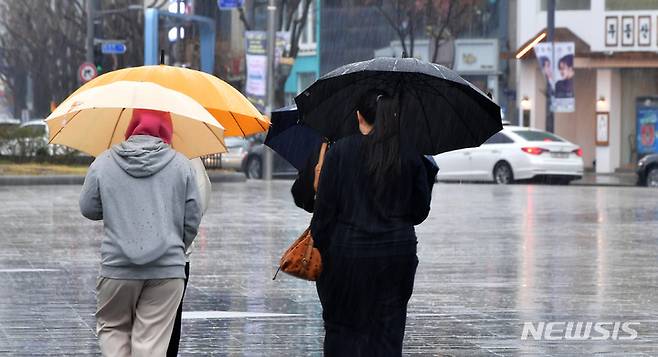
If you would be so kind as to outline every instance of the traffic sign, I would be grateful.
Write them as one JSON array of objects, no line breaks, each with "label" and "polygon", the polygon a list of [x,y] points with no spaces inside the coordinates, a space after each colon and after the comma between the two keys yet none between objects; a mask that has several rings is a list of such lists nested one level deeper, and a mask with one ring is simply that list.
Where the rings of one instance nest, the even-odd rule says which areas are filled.
[{"label": "traffic sign", "polygon": [[243,6],[243,0],[217,0],[217,3],[220,10],[227,10],[239,8]]},{"label": "traffic sign", "polygon": [[104,54],[121,54],[125,53],[127,48],[125,44],[120,42],[106,42],[101,44],[101,52]]},{"label": "traffic sign", "polygon": [[86,62],[81,64],[78,70],[78,74],[79,78],[82,82],[87,82],[93,79],[97,76],[98,73],[96,68],[94,64]]}]

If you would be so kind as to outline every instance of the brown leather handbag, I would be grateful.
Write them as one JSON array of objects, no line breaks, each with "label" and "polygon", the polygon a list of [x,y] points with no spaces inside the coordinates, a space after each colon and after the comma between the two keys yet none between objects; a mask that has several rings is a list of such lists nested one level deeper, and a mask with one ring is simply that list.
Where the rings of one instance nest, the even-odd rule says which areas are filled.
[{"label": "brown leather handbag", "polygon": [[[314,242],[309,226],[302,234],[299,238],[295,240],[289,248],[284,253],[280,260],[278,269],[273,278],[274,281],[280,270],[298,278],[312,281],[316,281],[322,270],[322,261],[318,249],[313,246]],[[314,189],[317,193],[319,178],[327,148],[327,143],[323,143],[320,150],[318,163],[315,168]]]}]

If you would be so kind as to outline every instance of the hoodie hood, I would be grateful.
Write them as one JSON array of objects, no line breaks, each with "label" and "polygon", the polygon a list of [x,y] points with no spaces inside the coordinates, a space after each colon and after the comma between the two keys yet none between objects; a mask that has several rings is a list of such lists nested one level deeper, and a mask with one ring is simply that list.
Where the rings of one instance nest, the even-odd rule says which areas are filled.
[{"label": "hoodie hood", "polygon": [[133,135],[125,141],[112,147],[111,150],[111,156],[121,169],[133,177],[146,177],[151,176],[163,169],[176,156],[176,152],[160,138],[147,135]]}]

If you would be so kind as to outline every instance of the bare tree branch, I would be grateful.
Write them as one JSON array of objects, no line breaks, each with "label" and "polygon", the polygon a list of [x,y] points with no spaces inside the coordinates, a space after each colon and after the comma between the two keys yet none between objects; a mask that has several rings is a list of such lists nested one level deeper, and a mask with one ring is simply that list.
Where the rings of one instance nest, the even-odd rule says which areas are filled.
[{"label": "bare tree branch", "polygon": [[405,53],[408,53],[406,43],[406,36],[398,22],[395,21],[390,15],[386,13],[381,4],[376,5],[377,10],[381,13],[384,18],[389,24],[397,34],[401,43],[402,48]]},{"label": "bare tree branch", "polygon": [[252,28],[247,18],[243,7],[239,7],[238,9],[239,17],[240,20],[243,24],[245,28],[245,30],[250,31],[251,31]]}]

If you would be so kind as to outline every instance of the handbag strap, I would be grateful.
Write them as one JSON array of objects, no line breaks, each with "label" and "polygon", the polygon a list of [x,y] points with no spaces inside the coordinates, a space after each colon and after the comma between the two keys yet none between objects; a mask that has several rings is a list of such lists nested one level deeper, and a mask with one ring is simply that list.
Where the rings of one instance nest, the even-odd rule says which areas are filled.
[{"label": "handbag strap", "polygon": [[323,142],[321,146],[319,155],[318,162],[315,168],[315,175],[313,185],[314,191],[317,192],[318,188],[320,175],[324,161],[324,159],[328,145],[327,142]]}]

